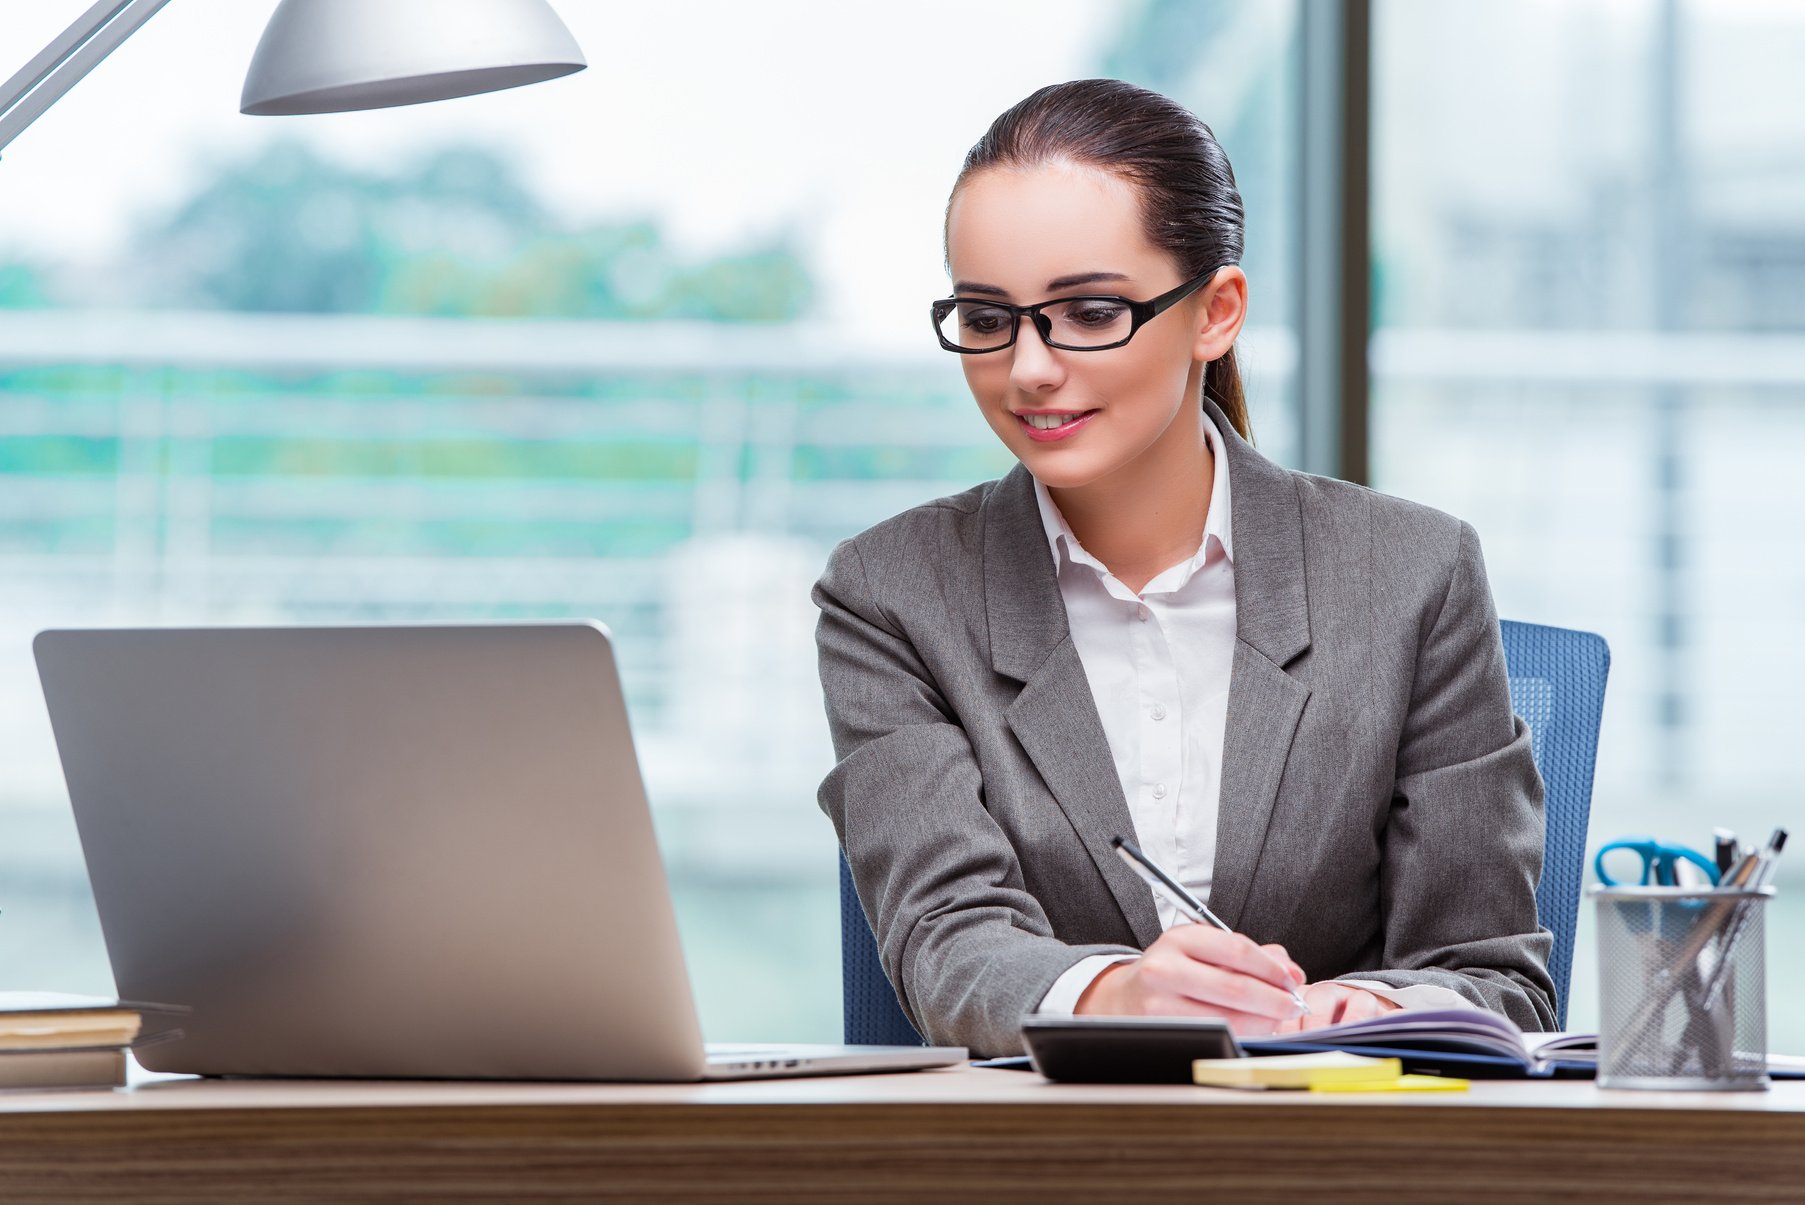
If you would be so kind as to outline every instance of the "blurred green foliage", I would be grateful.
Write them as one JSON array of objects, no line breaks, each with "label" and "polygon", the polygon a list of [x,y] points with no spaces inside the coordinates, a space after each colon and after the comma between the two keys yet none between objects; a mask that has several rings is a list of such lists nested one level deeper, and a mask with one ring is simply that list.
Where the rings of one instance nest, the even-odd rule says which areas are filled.
[{"label": "blurred green foliage", "polygon": [[48,295],[41,268],[28,262],[15,261],[11,262],[0,262],[0,308],[21,309],[38,308],[48,304]]},{"label": "blurred green foliage", "polygon": [[[129,262],[112,271],[85,271],[70,278],[105,280],[128,295],[106,300],[151,308],[195,308],[245,311],[638,320],[681,318],[725,322],[792,320],[806,313],[816,290],[800,254],[785,235],[690,263],[668,244],[657,220],[648,216],[569,228],[545,208],[508,160],[483,147],[448,148],[384,173],[325,160],[300,142],[267,145],[248,159],[224,163],[201,180],[194,193],[164,211],[145,215],[137,222]],[[88,304],[79,283],[56,289],[45,267],[17,258],[0,264],[0,308]]]},{"label": "blurred green foliage", "polygon": [[445,438],[436,432],[416,440],[376,440],[364,438],[228,437],[211,440],[211,472],[218,477],[383,477],[526,480],[690,481],[696,473],[697,451],[693,442],[650,443],[586,439],[498,441],[493,438]]},{"label": "blurred green foliage", "polygon": [[114,474],[117,469],[117,439],[113,437],[89,437],[45,434],[33,435],[0,436],[0,474],[29,472],[84,476]]}]

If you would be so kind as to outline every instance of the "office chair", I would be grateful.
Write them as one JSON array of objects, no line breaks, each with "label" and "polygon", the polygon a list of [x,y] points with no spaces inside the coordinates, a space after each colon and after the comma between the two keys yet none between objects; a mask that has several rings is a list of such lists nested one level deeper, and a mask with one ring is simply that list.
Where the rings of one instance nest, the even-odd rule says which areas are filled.
[{"label": "office chair", "polygon": [[[1582,880],[1596,754],[1610,655],[1605,639],[1593,633],[1506,620],[1501,625],[1513,710],[1530,725],[1533,756],[1545,784],[1545,858],[1537,893],[1538,918],[1555,936],[1547,967],[1555,986],[1557,1026],[1565,1026],[1576,922]],[[847,1043],[899,1045],[924,1044],[906,1017],[883,971],[875,941],[843,854],[839,858],[844,1037]]]}]

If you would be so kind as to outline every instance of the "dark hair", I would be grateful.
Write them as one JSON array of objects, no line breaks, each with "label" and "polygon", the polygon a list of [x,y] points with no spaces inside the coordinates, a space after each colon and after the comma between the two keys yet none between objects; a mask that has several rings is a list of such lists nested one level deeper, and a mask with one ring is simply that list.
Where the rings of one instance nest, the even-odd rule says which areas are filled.
[{"label": "dark hair", "polygon": [[[1220,264],[1238,263],[1244,249],[1244,210],[1229,160],[1208,126],[1182,105],[1161,94],[1118,79],[1095,78],[1044,86],[999,115],[968,153],[948,200],[948,220],[953,198],[972,175],[991,167],[1028,168],[1062,160],[1110,171],[1137,187],[1147,241],[1172,255],[1184,280]],[[1251,442],[1244,391],[1233,347],[1205,368],[1203,391],[1217,402],[1237,431]]]}]

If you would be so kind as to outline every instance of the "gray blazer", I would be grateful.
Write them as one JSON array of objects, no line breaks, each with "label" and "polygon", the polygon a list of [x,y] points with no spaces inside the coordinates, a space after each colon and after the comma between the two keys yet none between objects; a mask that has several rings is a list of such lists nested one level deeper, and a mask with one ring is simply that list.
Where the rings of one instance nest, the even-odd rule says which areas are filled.
[{"label": "gray blazer", "polygon": [[[1551,934],[1538,924],[1534,893],[1544,850],[1543,792],[1525,723],[1512,713],[1500,634],[1477,537],[1470,524],[1420,504],[1276,465],[1239,437],[1215,403],[1204,402],[1223,437],[1232,483],[1237,637],[1230,678],[1211,909],[1255,941],[1281,943],[1310,977],[1442,984],[1530,1029],[1552,1029]],[[1019,464],[1001,478],[910,509],[838,544],[814,589],[820,673],[837,760],[817,794],[844,847],[887,974],[908,1017],[931,1043],[967,1045],[980,1057],[1020,1051],[1019,1019],[1082,956],[1143,950],[1161,931],[1151,892],[1114,856],[1109,839],[1134,827],[1066,616],[1027,470]]]}]

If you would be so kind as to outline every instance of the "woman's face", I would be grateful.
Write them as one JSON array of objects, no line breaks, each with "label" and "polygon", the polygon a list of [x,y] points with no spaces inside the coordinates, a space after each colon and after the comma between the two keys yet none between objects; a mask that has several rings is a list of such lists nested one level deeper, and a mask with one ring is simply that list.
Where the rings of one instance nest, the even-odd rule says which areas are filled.
[{"label": "woman's face", "polygon": [[[1230,349],[1244,313],[1245,279],[1238,268],[1228,266],[1201,289],[1144,324],[1122,347],[1098,351],[1049,349],[1030,320],[1022,318],[1014,345],[999,351],[959,356],[970,389],[991,429],[1036,477],[1053,489],[1083,486],[1128,468],[1162,441],[1189,440],[1202,447],[1198,401],[1204,364]],[[1059,164],[1024,170],[988,168],[969,178],[952,200],[946,224],[954,294],[992,296],[1018,305],[1099,292],[1147,301],[1184,281],[1171,255],[1145,241],[1134,186],[1107,172],[1084,166]],[[1068,432],[1037,430],[1026,416],[1050,414],[1073,423]],[[1053,285],[1064,277],[1106,274],[1085,283]],[[996,286],[1000,296],[972,286]]]}]

